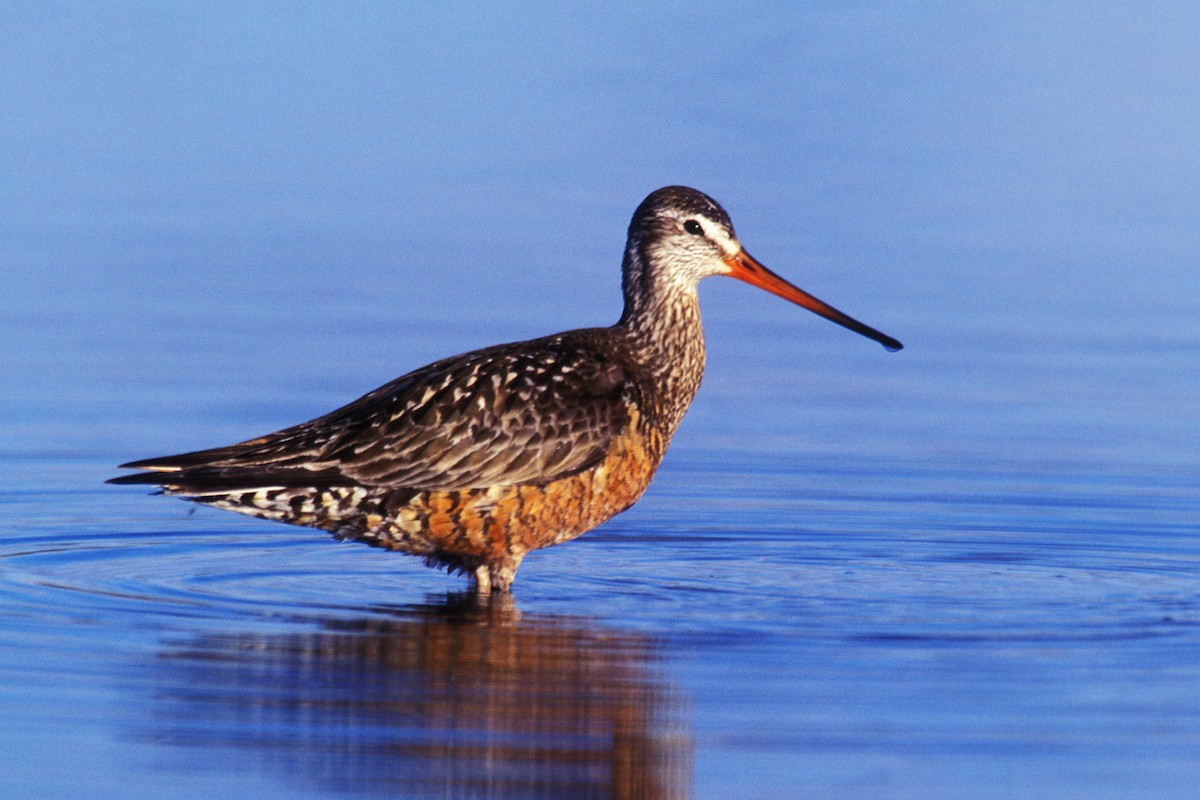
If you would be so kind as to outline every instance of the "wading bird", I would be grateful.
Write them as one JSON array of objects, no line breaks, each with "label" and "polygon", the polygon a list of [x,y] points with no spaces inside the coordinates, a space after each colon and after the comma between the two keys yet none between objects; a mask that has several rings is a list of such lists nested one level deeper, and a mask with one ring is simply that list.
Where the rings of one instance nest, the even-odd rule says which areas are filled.
[{"label": "wading bird", "polygon": [[706,358],[696,284],[708,276],[727,275],[769,291],[896,351],[903,345],[786,282],[751,257],[739,243],[727,213],[705,193],[674,185],[651,193],[632,215],[623,261],[624,314],[612,327],[575,330],[533,340],[490,347],[441,360],[403,376],[320,418],[234,445],[121,465],[147,471],[111,479],[110,484],[157,484],[163,493],[251,516],[328,530],[336,536],[423,557],[427,564],[467,574],[477,592],[508,591],[523,557],[530,551],[571,540],[631,506],[646,489],[700,384]]}]

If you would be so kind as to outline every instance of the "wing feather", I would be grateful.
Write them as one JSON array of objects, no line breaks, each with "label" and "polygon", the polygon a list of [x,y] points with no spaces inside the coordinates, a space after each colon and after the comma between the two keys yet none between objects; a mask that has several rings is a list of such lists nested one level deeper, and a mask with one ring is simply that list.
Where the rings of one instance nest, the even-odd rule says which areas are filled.
[{"label": "wing feather", "polygon": [[587,469],[603,458],[613,438],[624,430],[639,396],[626,368],[615,362],[593,341],[598,332],[580,331],[520,344],[490,348],[440,361],[406,375],[323,417],[236,445],[125,464],[152,472],[114,478],[117,483],[151,483],[209,490],[269,486],[357,484],[422,489],[454,489],[547,482]]}]

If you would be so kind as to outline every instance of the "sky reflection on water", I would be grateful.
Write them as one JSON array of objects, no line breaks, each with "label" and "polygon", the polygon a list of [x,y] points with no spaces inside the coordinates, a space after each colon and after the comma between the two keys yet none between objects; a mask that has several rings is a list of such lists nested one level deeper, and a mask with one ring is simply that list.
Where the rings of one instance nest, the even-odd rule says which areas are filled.
[{"label": "sky reflection on water", "polygon": [[[269,4],[157,8],[111,2],[93,6],[13,5],[0,32],[0,174],[0,465],[0,765],[8,796],[184,797],[468,794],[696,797],[1187,797],[1200,779],[1200,495],[1200,195],[1199,13],[1193,4],[887,6],[861,3],[512,7]],[[529,558],[512,609],[476,610],[445,594],[459,584],[400,558],[101,484],[122,460],[232,442],[317,415],[428,361],[474,347],[616,320],[620,247],[632,208],[654,187],[682,181],[710,193],[727,207],[747,248],[779,274],[907,344],[894,355],[766,295],[715,278],[701,287],[710,354],[705,384],[650,492],[633,510],[578,541]]]}]

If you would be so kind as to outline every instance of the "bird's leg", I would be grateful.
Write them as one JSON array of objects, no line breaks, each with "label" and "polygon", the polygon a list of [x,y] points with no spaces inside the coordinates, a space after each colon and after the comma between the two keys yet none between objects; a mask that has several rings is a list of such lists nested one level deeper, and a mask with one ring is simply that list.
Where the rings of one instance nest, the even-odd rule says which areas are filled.
[{"label": "bird's leg", "polygon": [[492,590],[492,582],[488,564],[484,563],[475,568],[469,579],[469,584],[468,588],[477,594],[484,595],[489,594]]},{"label": "bird's leg", "polygon": [[490,565],[490,574],[493,591],[508,593],[511,589],[517,571],[526,552],[511,553],[504,561],[494,562]]},{"label": "bird's leg", "polygon": [[509,593],[518,568],[523,557],[522,555],[511,555],[501,560],[489,562],[480,565],[473,571],[470,582],[470,587],[476,594],[501,593]]}]

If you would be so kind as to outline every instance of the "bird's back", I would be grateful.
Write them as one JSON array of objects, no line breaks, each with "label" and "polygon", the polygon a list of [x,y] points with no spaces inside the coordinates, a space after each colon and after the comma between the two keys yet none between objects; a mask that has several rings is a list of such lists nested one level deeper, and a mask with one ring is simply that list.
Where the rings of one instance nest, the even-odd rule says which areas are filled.
[{"label": "bird's back", "polygon": [[253,516],[330,530],[338,536],[414,553],[467,571],[504,553],[515,555],[577,536],[632,504],[646,488],[670,437],[657,430],[646,410],[650,388],[614,329],[585,329],[536,340],[487,348],[440,361],[401,377],[326,416],[232,446],[134,462],[125,466],[149,470],[112,481],[161,485],[164,492]]}]

